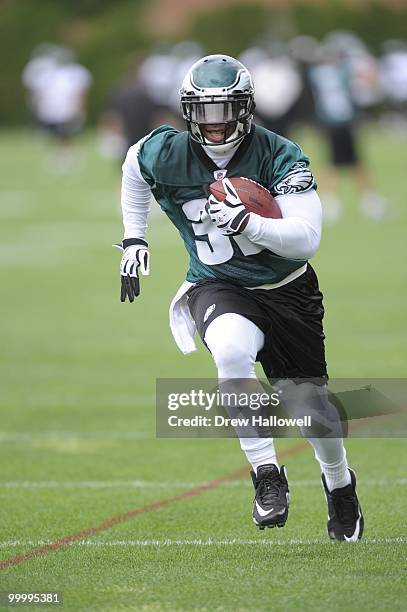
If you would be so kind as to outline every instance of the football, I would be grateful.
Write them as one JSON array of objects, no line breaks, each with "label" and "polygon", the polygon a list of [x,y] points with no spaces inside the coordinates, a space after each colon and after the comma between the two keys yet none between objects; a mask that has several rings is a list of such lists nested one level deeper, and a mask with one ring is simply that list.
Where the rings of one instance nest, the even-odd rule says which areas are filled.
[{"label": "football", "polygon": [[[275,199],[269,191],[258,183],[250,179],[242,177],[234,177],[229,179],[246,209],[263,217],[272,218],[282,218],[281,209]],[[210,185],[211,194],[218,200],[224,200],[226,196],[225,190],[221,180],[217,180]]]}]

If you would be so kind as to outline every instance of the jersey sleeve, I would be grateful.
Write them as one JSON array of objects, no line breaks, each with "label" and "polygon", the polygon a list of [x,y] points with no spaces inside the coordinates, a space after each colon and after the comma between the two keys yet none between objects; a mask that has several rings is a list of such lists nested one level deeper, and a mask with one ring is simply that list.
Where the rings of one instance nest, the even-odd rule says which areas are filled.
[{"label": "jersey sleeve", "polygon": [[295,143],[280,137],[276,142],[276,146],[274,152],[271,183],[269,189],[274,196],[300,193],[305,192],[311,189],[316,189],[316,183],[313,175],[309,167],[309,160],[300,147]]}]

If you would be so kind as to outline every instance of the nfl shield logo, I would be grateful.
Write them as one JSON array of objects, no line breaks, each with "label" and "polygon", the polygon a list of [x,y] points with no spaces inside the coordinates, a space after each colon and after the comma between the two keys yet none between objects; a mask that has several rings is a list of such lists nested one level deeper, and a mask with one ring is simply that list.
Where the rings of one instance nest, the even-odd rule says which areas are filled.
[{"label": "nfl shield logo", "polygon": [[224,179],[227,173],[227,170],[225,169],[218,169],[220,170],[215,170],[213,174],[216,181]]}]

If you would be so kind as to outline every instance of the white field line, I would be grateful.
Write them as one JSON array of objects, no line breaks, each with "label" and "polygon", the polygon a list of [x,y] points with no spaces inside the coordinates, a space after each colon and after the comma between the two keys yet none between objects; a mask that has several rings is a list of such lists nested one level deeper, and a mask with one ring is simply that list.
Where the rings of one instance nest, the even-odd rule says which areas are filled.
[{"label": "white field line", "polygon": [[[281,546],[304,545],[336,545],[336,543],[327,539],[290,539],[286,540],[262,539],[244,539],[234,538],[232,539],[182,539],[142,540],[80,540],[76,542],[72,542],[69,546],[81,547],[157,547],[190,546],[204,547],[209,546]],[[24,546],[31,546],[40,547],[52,544],[54,540],[44,539],[10,539],[8,540],[0,541],[0,548]],[[402,544],[407,543],[407,537],[380,537],[378,538],[366,538],[361,540],[358,544]]]},{"label": "white field line", "polygon": [[[54,480],[44,481],[20,481],[0,481],[0,489],[109,489],[113,488],[120,489],[155,489],[192,488],[205,485],[208,481],[179,481],[159,482],[143,480],[86,481],[58,481]],[[398,478],[400,479],[376,480],[372,479],[358,480],[358,486],[407,486],[407,478]],[[294,488],[301,487],[318,487],[322,486],[320,480],[301,480],[297,481],[290,481],[290,486]],[[225,481],[221,486],[236,487],[252,487],[247,478],[246,480]]]}]

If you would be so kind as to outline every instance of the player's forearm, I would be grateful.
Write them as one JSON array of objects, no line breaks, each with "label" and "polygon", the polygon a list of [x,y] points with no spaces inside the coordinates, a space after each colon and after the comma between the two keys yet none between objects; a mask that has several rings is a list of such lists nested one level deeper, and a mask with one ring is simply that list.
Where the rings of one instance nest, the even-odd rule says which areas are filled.
[{"label": "player's forearm", "polygon": [[139,168],[136,154],[131,148],[123,165],[123,172],[121,196],[121,204],[123,217],[124,233],[124,238],[144,238],[147,228],[147,217],[150,209],[151,197],[150,187],[142,177]]},{"label": "player's forearm", "polygon": [[244,233],[251,241],[272,251],[280,256],[298,259],[307,259],[313,256],[317,250],[321,239],[321,225],[322,215],[319,197],[313,189],[303,194],[281,196],[277,199],[283,214],[283,219],[269,219],[252,214]]},{"label": "player's forearm", "polygon": [[268,249],[281,256],[297,259],[308,259],[314,255],[319,245],[319,238],[314,230],[304,220],[297,218],[275,219],[268,219],[252,214],[250,220],[244,233],[251,241],[258,245]]}]

